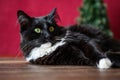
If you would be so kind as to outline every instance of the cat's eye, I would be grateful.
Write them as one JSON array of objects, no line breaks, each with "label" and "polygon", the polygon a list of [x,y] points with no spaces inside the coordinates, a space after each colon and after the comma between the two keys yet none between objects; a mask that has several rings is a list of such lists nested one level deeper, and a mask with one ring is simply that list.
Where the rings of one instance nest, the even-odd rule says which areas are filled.
[{"label": "cat's eye", "polygon": [[36,28],[33,30],[37,33],[41,33],[41,29],[40,28]]},{"label": "cat's eye", "polygon": [[54,27],[52,26],[50,26],[49,29],[50,32],[53,32],[54,31]]}]

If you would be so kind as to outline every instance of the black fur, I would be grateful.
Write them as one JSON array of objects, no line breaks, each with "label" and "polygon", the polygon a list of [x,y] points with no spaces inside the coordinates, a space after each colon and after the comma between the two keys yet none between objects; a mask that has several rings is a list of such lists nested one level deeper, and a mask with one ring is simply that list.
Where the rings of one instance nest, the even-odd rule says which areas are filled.
[{"label": "black fur", "polygon": [[[60,39],[65,38],[65,40],[66,44],[57,48],[54,52],[49,55],[46,55],[34,61],[35,60],[31,60],[30,62],[36,64],[62,65],[96,65],[100,59],[107,57],[110,57],[105,54],[105,53],[110,50],[113,51],[119,51],[120,49],[120,42],[113,39],[103,33],[99,30],[92,27],[88,25],[75,25],[64,28],[60,26],[57,25],[57,20],[60,20],[58,15],[56,11],[56,9],[54,9],[51,13],[45,16],[37,18],[28,16],[27,14],[22,11],[21,10],[17,12],[19,22],[21,27],[21,34],[23,39],[21,42],[21,48],[25,57],[28,57],[29,55],[29,54],[33,48],[41,46],[43,43],[50,42],[51,42],[53,46],[55,43],[60,41]],[[39,34],[35,34],[34,30],[37,26],[39,28],[43,31]],[[53,32],[51,32],[47,29],[51,26],[55,27]],[[114,61],[114,58],[112,58],[112,61]]]}]

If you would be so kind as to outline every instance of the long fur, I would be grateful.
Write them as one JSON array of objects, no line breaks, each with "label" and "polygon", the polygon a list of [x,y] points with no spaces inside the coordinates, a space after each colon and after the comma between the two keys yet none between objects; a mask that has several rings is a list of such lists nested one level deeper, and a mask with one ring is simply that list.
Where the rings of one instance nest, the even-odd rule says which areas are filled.
[{"label": "long fur", "polygon": [[[94,28],[89,25],[75,25],[64,28],[60,26],[58,26],[56,22],[57,18],[59,18],[57,13],[56,10],[55,8],[51,13],[45,16],[41,17],[31,17],[22,11],[18,11],[18,18],[21,28],[21,35],[22,39],[21,44],[21,49],[27,61],[28,61],[34,64],[49,65],[79,65],[96,66],[99,68],[109,68],[112,66],[120,67],[117,64],[119,63],[120,59],[115,59],[115,57],[111,56],[114,54],[109,54],[108,50],[109,51],[120,51],[120,41],[117,41],[110,37],[106,35],[99,30]],[[34,31],[35,28],[39,28],[41,32],[39,34]],[[51,26],[55,29],[54,30],[53,32],[48,31]]]}]

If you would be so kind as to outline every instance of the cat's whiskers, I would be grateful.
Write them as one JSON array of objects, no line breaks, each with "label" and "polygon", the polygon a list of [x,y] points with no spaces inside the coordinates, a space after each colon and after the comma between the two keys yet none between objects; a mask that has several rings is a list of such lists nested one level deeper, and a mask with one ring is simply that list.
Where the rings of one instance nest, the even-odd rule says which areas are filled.
[{"label": "cat's whiskers", "polygon": [[27,44],[21,48],[19,48],[17,49],[15,59],[21,54],[21,50],[25,48]]},{"label": "cat's whiskers", "polygon": [[[21,54],[21,50],[23,50],[23,49],[28,47],[26,46],[34,41],[31,41],[29,42],[22,47],[21,48],[19,47],[16,52],[16,55],[14,59],[19,58],[17,57]],[[23,57],[23,56],[22,55],[22,57]]]},{"label": "cat's whiskers", "polygon": [[[14,59],[18,58],[19,57],[21,53],[21,49],[19,47],[16,52],[16,55]],[[22,55],[21,57],[23,57]]]}]

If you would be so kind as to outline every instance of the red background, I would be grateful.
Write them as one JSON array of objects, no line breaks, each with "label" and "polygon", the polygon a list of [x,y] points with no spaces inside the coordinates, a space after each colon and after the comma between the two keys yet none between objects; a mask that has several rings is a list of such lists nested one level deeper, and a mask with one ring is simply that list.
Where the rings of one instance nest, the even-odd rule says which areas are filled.
[{"label": "red background", "polygon": [[[52,9],[56,7],[58,9],[58,13],[60,16],[62,23],[61,21],[61,25],[66,26],[71,24],[75,24],[76,22],[76,17],[78,17],[79,16],[78,7],[80,7],[82,0],[0,0],[0,56],[19,56],[20,50],[19,45],[20,41],[19,34],[19,25],[17,21],[17,17],[16,14],[18,9],[23,10],[31,16],[40,16],[48,14]],[[104,0],[107,5],[108,8],[107,9],[110,23],[110,27],[114,34],[114,36],[116,39],[120,39],[120,4],[120,0]]]}]

